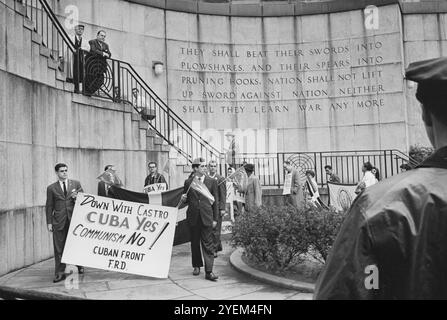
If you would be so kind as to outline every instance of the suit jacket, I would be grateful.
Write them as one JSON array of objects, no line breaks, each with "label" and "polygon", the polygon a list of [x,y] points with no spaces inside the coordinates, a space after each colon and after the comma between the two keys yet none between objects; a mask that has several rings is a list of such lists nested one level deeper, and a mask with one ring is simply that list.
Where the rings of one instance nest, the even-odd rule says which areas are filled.
[{"label": "suit jacket", "polygon": [[218,185],[218,190],[219,202],[218,207],[219,211],[225,210],[226,208],[226,201],[227,191],[226,187],[225,178],[221,176],[218,174],[217,174],[213,177],[208,176],[211,177],[209,178],[216,180],[216,181]]},{"label": "suit jacket", "polygon": [[47,187],[46,214],[46,218],[47,224],[52,224],[54,230],[59,230],[63,229],[67,220],[71,220],[72,215],[75,203],[75,200],[71,198],[72,190],[74,189],[79,192],[83,192],[82,186],[79,181],[73,180],[68,179],[67,192],[67,196],[64,196],[64,193],[58,181],[52,184]]},{"label": "suit jacket", "polygon": [[[196,225],[199,217],[200,217],[204,226],[211,227],[213,221],[218,221],[219,212],[218,211],[219,200],[218,191],[217,181],[205,175],[204,183],[205,185],[213,196],[215,200],[212,206],[210,200],[197,191],[191,188],[188,193],[186,203],[188,206],[186,217],[189,225],[192,226]],[[187,179],[184,184],[184,194],[188,189],[195,176],[191,176],[193,177]]]},{"label": "suit jacket", "polygon": [[248,211],[255,210],[262,205],[262,192],[260,182],[257,176],[256,177],[253,172],[248,179],[247,186],[246,190],[245,203],[246,208]]},{"label": "suit jacket", "polygon": [[157,183],[166,183],[166,187],[168,190],[168,185],[163,175],[159,173],[156,173],[156,174],[152,176],[150,175],[147,176],[144,183],[144,187],[148,185],[154,184]]},{"label": "suit jacket", "polygon": [[100,43],[100,41],[96,39],[94,39],[89,41],[90,48],[90,52],[93,53],[94,53],[102,57],[103,57],[103,52],[110,54],[109,58],[110,56],[111,58],[111,51],[110,53],[109,47],[107,43],[103,42]]},{"label": "suit jacket", "polygon": [[102,181],[99,181],[98,184],[98,191],[97,193],[99,196],[108,197],[108,193],[107,195],[106,190],[107,185]]}]

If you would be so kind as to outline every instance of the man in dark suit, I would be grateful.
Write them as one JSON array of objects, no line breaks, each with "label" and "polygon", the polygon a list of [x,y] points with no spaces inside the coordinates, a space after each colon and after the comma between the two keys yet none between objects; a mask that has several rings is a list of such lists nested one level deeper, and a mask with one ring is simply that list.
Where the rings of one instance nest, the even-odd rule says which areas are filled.
[{"label": "man in dark suit", "polygon": [[218,191],[219,201],[218,206],[219,212],[217,226],[213,231],[215,246],[214,257],[217,257],[217,252],[222,251],[221,234],[222,222],[222,218],[225,214],[227,190],[226,185],[225,178],[217,174],[217,163],[215,160],[211,160],[208,164],[208,176],[216,181],[218,186]]},{"label": "man in dark suit", "polygon": [[145,178],[144,187],[157,183],[165,183],[166,185],[166,190],[168,189],[168,185],[165,178],[162,174],[158,173],[158,168],[156,163],[152,161],[148,163],[149,175]]},{"label": "man in dark suit", "polygon": [[99,30],[97,34],[97,39],[94,39],[89,41],[90,48],[90,52],[95,54],[101,57],[107,58],[111,58],[111,52],[110,52],[108,44],[105,42],[106,34],[104,30]]},{"label": "man in dark suit", "polygon": [[203,259],[205,262],[205,279],[212,281],[217,281],[218,277],[213,273],[214,255],[214,244],[213,229],[216,228],[218,219],[218,208],[219,202],[217,181],[205,175],[206,167],[206,161],[202,158],[198,158],[193,161],[192,166],[194,173],[191,177],[186,180],[184,186],[184,193],[181,200],[188,204],[187,214],[187,221],[189,225],[191,233],[191,249],[192,257],[193,275],[199,275],[200,269],[203,265],[202,256],[200,250],[200,245],[202,248]]},{"label": "man in dark suit", "polygon": [[86,87],[84,91],[87,95],[91,95],[97,91],[104,83],[104,75],[107,69],[107,63],[106,58],[111,58],[111,53],[108,45],[105,41],[106,34],[104,30],[99,30],[97,34],[97,39],[89,40],[90,51],[86,58],[85,64],[86,76]]},{"label": "man in dark suit", "polygon": [[79,51],[78,49],[87,50],[86,42],[82,37],[84,30],[84,25],[75,25],[75,35],[73,38],[74,46],[76,51],[73,55],[73,62],[72,67],[73,81],[75,88],[75,92],[79,92],[79,86],[82,82],[84,78],[84,53]]},{"label": "man in dark suit", "polygon": [[[68,179],[68,168],[66,164],[58,163],[55,167],[55,172],[58,177],[58,181],[52,184],[47,187],[46,216],[48,230],[53,233],[53,238],[55,261],[55,277],[53,282],[58,282],[65,279],[65,264],[61,263],[62,256],[75,203],[78,192],[84,192],[79,181]],[[78,265],[78,271],[80,274],[84,273],[84,268]]]}]

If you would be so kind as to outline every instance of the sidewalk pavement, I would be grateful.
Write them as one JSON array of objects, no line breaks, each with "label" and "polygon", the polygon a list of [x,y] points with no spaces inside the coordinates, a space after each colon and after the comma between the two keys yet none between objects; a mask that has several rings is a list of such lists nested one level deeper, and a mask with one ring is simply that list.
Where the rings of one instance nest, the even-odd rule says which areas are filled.
[{"label": "sidewalk pavement", "polygon": [[214,272],[220,277],[216,283],[205,279],[203,267],[199,276],[192,276],[190,248],[189,243],[173,247],[171,265],[168,279],[159,279],[108,271],[86,267],[85,274],[79,276],[78,284],[67,281],[54,284],[52,280],[54,275],[54,260],[50,259],[0,277],[0,286],[5,286],[39,291],[40,292],[60,294],[82,298],[108,300],[219,300],[307,300],[312,298],[312,294],[291,289],[287,289],[258,281],[232,268],[230,264],[230,255],[234,250],[227,241],[223,241],[224,251],[215,259]]}]

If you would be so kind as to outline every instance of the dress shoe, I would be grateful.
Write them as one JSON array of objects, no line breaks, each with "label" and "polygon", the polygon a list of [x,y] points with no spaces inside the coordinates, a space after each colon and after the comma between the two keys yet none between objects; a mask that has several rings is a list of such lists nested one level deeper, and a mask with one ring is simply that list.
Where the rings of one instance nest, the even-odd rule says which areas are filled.
[{"label": "dress shoe", "polygon": [[78,274],[84,274],[85,270],[84,271],[84,267],[80,266],[78,266]]},{"label": "dress shoe", "polygon": [[53,283],[56,283],[66,279],[66,275],[64,274],[58,274],[58,276],[57,274],[53,280]]},{"label": "dress shoe", "polygon": [[196,276],[200,274],[200,269],[201,268],[198,267],[194,268],[193,273],[194,276]]},{"label": "dress shoe", "polygon": [[214,273],[210,272],[212,273],[207,273],[206,272],[205,279],[212,281],[217,281],[218,277],[218,275],[217,277]]}]

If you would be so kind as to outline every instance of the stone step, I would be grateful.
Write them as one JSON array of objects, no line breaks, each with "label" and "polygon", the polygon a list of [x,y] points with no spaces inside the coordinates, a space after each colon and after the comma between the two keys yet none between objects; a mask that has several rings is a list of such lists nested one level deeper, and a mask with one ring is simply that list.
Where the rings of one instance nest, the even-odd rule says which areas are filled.
[{"label": "stone step", "polygon": [[148,123],[144,120],[140,119],[139,126],[140,129],[147,129],[148,127]]},{"label": "stone step", "polygon": [[158,145],[162,145],[164,141],[163,138],[157,136],[157,137],[154,138],[154,144]]},{"label": "stone step", "polygon": [[24,19],[23,26],[28,29],[32,31],[34,31],[35,27],[35,22],[30,19],[26,17]]},{"label": "stone step", "polygon": [[50,50],[46,47],[42,45],[40,47],[40,53],[41,55],[46,57],[49,58],[50,56]]},{"label": "stone step", "polygon": [[59,63],[53,59],[52,58],[48,58],[47,63],[49,68],[56,70],[58,69]]},{"label": "stone step", "polygon": [[32,41],[35,43],[40,44],[38,45],[42,44],[42,38],[38,33],[34,32],[32,32]]},{"label": "stone step", "polygon": [[134,121],[139,121],[141,120],[141,116],[137,113],[136,112],[132,112],[131,116],[131,120]]},{"label": "stone step", "polygon": [[65,73],[60,71],[61,70],[56,70],[56,79],[59,80],[63,81],[64,82],[66,81],[66,77]]},{"label": "stone step", "polygon": [[49,68],[48,67],[48,66],[44,64],[44,68],[46,66],[47,77],[45,83],[49,85],[50,86],[55,87],[56,85],[56,70]]},{"label": "stone step", "polygon": [[23,16],[27,15],[26,14],[26,7],[22,4],[16,1],[15,6],[15,11],[19,14]]},{"label": "stone step", "polygon": [[64,82],[60,80],[56,80],[56,88],[62,90],[64,90]]},{"label": "stone step", "polygon": [[72,83],[66,82],[65,80],[64,85],[64,90],[71,92],[74,92],[74,84]]}]

